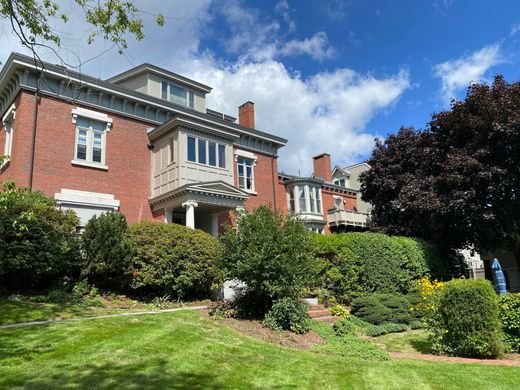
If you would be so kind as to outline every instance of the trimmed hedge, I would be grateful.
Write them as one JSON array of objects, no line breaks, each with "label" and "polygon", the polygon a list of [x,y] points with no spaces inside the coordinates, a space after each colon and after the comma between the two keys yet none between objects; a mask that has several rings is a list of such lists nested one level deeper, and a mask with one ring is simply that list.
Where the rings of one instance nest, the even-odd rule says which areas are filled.
[{"label": "trimmed hedge", "polygon": [[520,293],[508,293],[499,297],[499,315],[505,335],[505,340],[512,352],[520,353]]},{"label": "trimmed hedge", "polygon": [[17,188],[13,181],[5,181],[0,192],[0,287],[9,291],[33,289],[43,289],[51,287],[58,282],[59,278],[68,274],[74,261],[79,258],[79,246],[76,233],[78,218],[72,210],[62,211],[57,208],[55,200],[37,191],[31,192],[29,188]]},{"label": "trimmed hedge", "polygon": [[202,231],[175,224],[141,222],[130,227],[131,236],[135,246],[135,255],[133,261],[133,276],[131,287],[141,294],[148,294],[157,296],[168,295],[182,299],[191,298],[206,298],[212,296],[212,287],[221,280],[217,267],[217,262],[222,251],[218,241],[210,235]]},{"label": "trimmed hedge", "polygon": [[365,332],[366,336],[375,337],[391,333],[401,332],[410,330],[410,327],[408,325],[399,323],[387,323],[380,325],[374,325],[366,329]]},{"label": "trimmed hedge", "polygon": [[423,240],[405,237],[395,237],[377,233],[344,233],[342,234],[320,235],[313,235],[314,251],[315,255],[322,261],[323,269],[322,274],[324,287],[333,292],[334,296],[342,302],[349,302],[354,298],[360,295],[373,292],[391,292],[408,293],[416,288],[415,280],[425,276],[443,278],[447,277],[447,268],[434,248]]},{"label": "trimmed hedge", "polygon": [[457,279],[446,283],[443,289],[439,291],[438,312],[436,325],[438,338],[432,341],[434,351],[441,353],[472,357],[493,358],[501,355],[504,351],[502,340],[503,335],[499,318],[499,312],[498,297],[489,281],[485,280]]}]

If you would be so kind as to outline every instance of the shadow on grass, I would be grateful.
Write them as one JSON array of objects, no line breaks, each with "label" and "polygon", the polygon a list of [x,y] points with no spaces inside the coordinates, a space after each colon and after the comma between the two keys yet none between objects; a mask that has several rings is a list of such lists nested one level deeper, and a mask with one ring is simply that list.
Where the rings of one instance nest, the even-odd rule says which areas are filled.
[{"label": "shadow on grass", "polygon": [[423,354],[431,354],[432,352],[431,343],[427,338],[417,337],[416,338],[412,338],[409,342],[412,347],[419,352]]},{"label": "shadow on grass", "polygon": [[82,307],[70,302],[62,303],[47,303],[25,302],[11,302],[3,299],[0,303],[0,325],[4,324],[8,324],[46,320],[61,318],[81,317],[87,314],[91,311],[89,308]]},{"label": "shadow on grass", "polygon": [[166,361],[152,358],[143,365],[133,364],[120,364],[88,365],[80,367],[72,367],[66,364],[59,365],[53,372],[59,372],[50,376],[38,375],[29,379],[20,378],[7,382],[0,381],[0,386],[13,387],[25,389],[46,389],[69,388],[92,389],[196,389],[214,390],[243,388],[245,389],[271,389],[292,388],[285,386],[266,386],[258,387],[249,383],[243,378],[237,379],[239,384],[233,382],[234,378],[230,380],[234,383],[227,383],[222,379],[213,374],[177,370],[173,367],[169,366]]}]

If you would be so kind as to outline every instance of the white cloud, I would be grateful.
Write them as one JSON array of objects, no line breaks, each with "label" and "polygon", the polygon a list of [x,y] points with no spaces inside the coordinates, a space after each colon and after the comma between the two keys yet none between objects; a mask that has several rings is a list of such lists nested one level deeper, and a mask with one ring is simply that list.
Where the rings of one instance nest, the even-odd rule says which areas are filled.
[{"label": "white cloud", "polygon": [[318,32],[311,37],[301,40],[291,40],[284,44],[277,52],[279,54],[283,56],[289,56],[293,55],[306,54],[317,60],[323,60],[329,58],[333,58],[335,54],[335,50],[328,45],[328,38],[325,32]]},{"label": "white cloud", "polygon": [[290,7],[287,1],[288,0],[279,0],[275,7],[275,12],[276,12],[281,15],[284,21],[287,25],[289,30],[289,32],[293,32],[296,28],[296,23],[291,15],[293,11]]},{"label": "white cloud", "polygon": [[434,75],[441,79],[442,86],[441,89],[441,95],[447,104],[451,99],[456,97],[456,95],[459,91],[468,87],[469,83],[483,81],[487,71],[494,66],[503,62],[504,60],[501,53],[499,44],[494,44],[483,48],[468,55],[454,60],[450,60],[436,65],[433,68]]},{"label": "white cloud", "polygon": [[[246,36],[242,42],[231,39],[229,43],[237,53],[235,59],[226,61],[200,44],[206,34],[212,34],[211,21],[214,16],[209,0],[185,0],[172,3],[141,1],[136,5],[148,10],[153,6],[167,16],[165,28],[154,27],[151,21],[147,23],[146,36],[144,42],[131,42],[126,56],[120,56],[114,50],[85,65],[81,70],[93,76],[107,78],[143,62],[149,62],[208,84],[214,88],[208,96],[208,107],[236,116],[238,106],[248,100],[255,101],[257,127],[261,130],[287,138],[290,142],[280,151],[279,168],[291,173],[311,174],[312,170],[312,156],[324,152],[330,152],[336,164],[347,164],[359,161],[371,152],[376,134],[366,129],[368,123],[376,115],[392,108],[410,86],[409,73],[405,70],[385,77],[363,74],[347,68],[341,68],[304,77],[284,66],[280,51],[288,51],[285,55],[308,54],[318,59],[327,55],[328,46],[322,42],[327,37],[317,34],[301,41],[253,37],[255,31],[278,31],[271,21],[261,24],[255,11],[241,8],[228,10],[228,17],[245,24],[234,31],[238,34],[250,26],[252,34]],[[72,47],[86,57],[99,53],[106,46],[101,40],[88,47],[81,38],[82,25],[78,20],[78,24],[69,24]],[[0,53],[2,61],[7,58],[7,50],[19,50],[15,43],[8,43],[2,34],[0,47],[7,47]],[[250,42],[255,43],[255,56],[246,50]],[[241,20],[250,11],[253,18]],[[50,61],[56,60],[47,56]]]},{"label": "white cloud", "polygon": [[509,34],[511,37],[516,35],[519,31],[520,33],[520,24],[516,24],[512,25],[510,30],[510,34]]}]

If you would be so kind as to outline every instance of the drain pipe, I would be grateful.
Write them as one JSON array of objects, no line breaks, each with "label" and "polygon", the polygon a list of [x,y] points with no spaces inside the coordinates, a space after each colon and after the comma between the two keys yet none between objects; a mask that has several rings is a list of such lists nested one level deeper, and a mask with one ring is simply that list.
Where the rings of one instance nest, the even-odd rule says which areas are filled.
[{"label": "drain pipe", "polygon": [[28,186],[31,191],[33,187],[34,165],[35,157],[36,135],[37,127],[38,111],[38,107],[40,103],[40,91],[39,87],[40,79],[40,75],[38,75],[37,82],[37,87],[36,87],[34,103],[35,105],[33,121],[32,134],[31,151],[31,155],[29,169],[29,180]]},{"label": "drain pipe", "polygon": [[274,163],[275,155],[276,154],[272,153],[271,165],[272,177],[273,199],[274,210],[277,211],[277,206],[276,191],[275,186],[276,182],[275,180]]}]

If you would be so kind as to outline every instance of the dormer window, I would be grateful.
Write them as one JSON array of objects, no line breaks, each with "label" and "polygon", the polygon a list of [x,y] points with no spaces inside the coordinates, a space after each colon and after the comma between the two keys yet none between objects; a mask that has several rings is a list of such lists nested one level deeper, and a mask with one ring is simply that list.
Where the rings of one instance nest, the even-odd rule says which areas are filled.
[{"label": "dormer window", "polygon": [[194,108],[194,102],[195,98],[194,96],[194,92],[181,87],[174,84],[163,81],[161,89],[161,97],[174,103],[187,107]]}]

